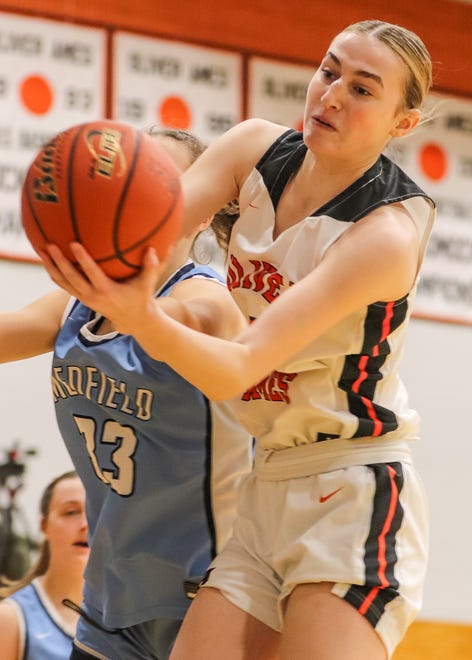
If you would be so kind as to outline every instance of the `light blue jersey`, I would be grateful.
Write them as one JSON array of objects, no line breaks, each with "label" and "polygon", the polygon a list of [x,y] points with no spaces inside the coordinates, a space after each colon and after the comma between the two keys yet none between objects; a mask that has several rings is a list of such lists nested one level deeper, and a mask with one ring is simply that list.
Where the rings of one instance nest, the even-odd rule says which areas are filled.
[{"label": "light blue jersey", "polygon": [[[76,469],[85,485],[90,541],[90,555],[85,575],[84,603],[87,610],[101,613],[100,623],[109,628],[125,628],[153,619],[183,619],[190,602],[184,590],[184,581],[203,575],[216,552],[228,538],[235,512],[235,491],[241,476],[250,469],[251,439],[235,422],[226,404],[214,404],[168,366],[149,357],[131,336],[117,333],[99,334],[100,317],[77,301],[73,301],[57,338],[53,363],[52,384],[58,424]],[[222,280],[212,269],[189,262],[173,275],[157,295],[167,295],[175,284],[193,276]]]},{"label": "light blue jersey", "polygon": [[20,660],[68,660],[72,650],[72,639],[71,632],[66,630],[59,617],[40,588],[39,584],[36,579],[33,584],[29,584],[7,598],[16,604],[19,616],[20,644]]}]

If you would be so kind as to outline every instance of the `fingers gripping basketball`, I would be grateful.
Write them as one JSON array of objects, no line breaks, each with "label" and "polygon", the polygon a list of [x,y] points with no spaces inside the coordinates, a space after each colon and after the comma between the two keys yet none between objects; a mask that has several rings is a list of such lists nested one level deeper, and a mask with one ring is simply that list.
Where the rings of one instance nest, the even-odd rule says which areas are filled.
[{"label": "fingers gripping basketball", "polygon": [[124,279],[137,273],[141,265],[144,248],[153,246],[161,260],[178,236],[182,211],[182,197],[178,170],[167,153],[156,140],[126,124],[108,120],[100,120],[75,126],[58,134],[48,143],[41,148],[27,171],[23,186],[21,203],[23,228],[35,251],[44,249],[48,243],[55,243],[70,258],[69,244],[74,241],[82,243],[107,274],[116,279]]}]

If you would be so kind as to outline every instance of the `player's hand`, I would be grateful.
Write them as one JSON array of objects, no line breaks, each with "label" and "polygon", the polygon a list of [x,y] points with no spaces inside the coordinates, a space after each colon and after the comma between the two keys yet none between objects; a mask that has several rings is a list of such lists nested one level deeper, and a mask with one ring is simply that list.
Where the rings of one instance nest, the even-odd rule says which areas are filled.
[{"label": "player's hand", "polygon": [[52,280],[60,287],[89,307],[111,321],[119,332],[126,334],[133,334],[133,329],[154,306],[154,295],[162,267],[153,248],[148,248],[144,254],[142,267],[138,274],[126,280],[118,282],[107,276],[80,243],[71,243],[70,248],[76,263],[69,260],[57,245],[49,245],[46,252],[40,254],[43,264]]}]

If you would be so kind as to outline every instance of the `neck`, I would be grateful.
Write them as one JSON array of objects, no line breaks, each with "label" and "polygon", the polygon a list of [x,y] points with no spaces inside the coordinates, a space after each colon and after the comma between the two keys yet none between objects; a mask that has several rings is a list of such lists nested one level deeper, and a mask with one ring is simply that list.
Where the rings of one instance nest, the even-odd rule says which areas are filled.
[{"label": "neck", "polygon": [[70,567],[63,571],[58,569],[56,570],[49,569],[40,579],[41,584],[52,603],[56,606],[60,605],[64,598],[68,598],[79,604],[82,600],[83,578],[83,573],[84,567],[80,566],[75,571],[70,569]]},{"label": "neck", "polygon": [[79,606],[82,601],[83,577],[82,577],[85,566],[81,566],[78,570],[71,570],[69,566],[65,571],[48,569],[47,573],[38,579],[49,600],[63,621],[65,626],[69,629],[71,635],[75,630],[79,616],[75,611],[62,604],[63,599],[68,598]]},{"label": "neck", "polygon": [[378,159],[380,154],[376,154],[370,157],[355,161],[343,159],[335,160],[331,157],[325,160],[321,157],[316,156],[308,150],[305,158],[300,169],[301,177],[306,177],[320,185],[333,185],[337,187],[345,188],[362,176],[365,172],[371,168]]}]

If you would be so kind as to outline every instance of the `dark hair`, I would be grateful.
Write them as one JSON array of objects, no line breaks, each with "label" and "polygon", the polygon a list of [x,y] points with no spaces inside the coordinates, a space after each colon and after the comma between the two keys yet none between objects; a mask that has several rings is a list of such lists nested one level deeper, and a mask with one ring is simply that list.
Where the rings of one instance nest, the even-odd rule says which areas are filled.
[{"label": "dark hair", "polygon": [[[15,581],[11,581],[3,577],[1,578],[2,584],[0,588],[0,598],[4,598],[12,594],[31,583],[35,578],[45,574],[49,567],[50,555],[48,539],[44,539],[39,549],[36,561],[23,577]],[[62,481],[73,478],[78,476],[75,471],[69,471],[60,475],[47,485],[40,500],[39,508],[41,519],[46,520],[49,514],[51,501],[56,487]]]}]

